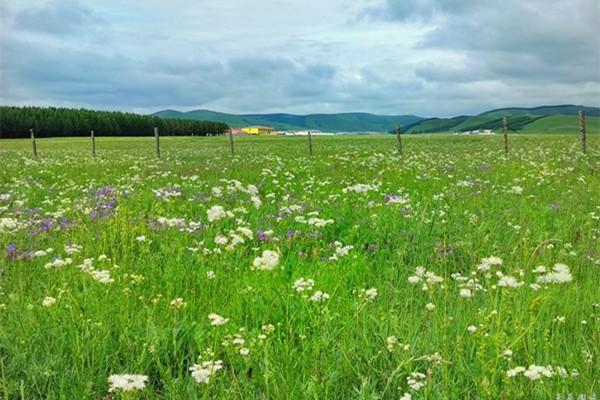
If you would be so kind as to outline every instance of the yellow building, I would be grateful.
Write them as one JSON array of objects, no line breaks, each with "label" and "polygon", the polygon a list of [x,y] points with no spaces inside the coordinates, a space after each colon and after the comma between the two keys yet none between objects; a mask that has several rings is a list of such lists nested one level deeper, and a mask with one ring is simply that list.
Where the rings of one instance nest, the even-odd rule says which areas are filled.
[{"label": "yellow building", "polygon": [[249,134],[260,135],[267,135],[274,134],[275,130],[271,127],[265,126],[252,126],[248,127],[242,128],[242,132]]}]

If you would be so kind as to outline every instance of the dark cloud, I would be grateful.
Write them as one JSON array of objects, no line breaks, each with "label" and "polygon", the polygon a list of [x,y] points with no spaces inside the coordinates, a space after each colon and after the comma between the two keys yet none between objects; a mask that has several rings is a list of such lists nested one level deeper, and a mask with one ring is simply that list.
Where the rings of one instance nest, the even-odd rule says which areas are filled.
[{"label": "dark cloud", "polygon": [[15,26],[20,29],[47,34],[58,35],[64,35],[76,33],[80,33],[87,29],[92,29],[96,26],[104,23],[104,19],[83,3],[76,0],[52,0],[40,6],[23,10],[17,13],[14,19]]},{"label": "dark cloud", "polygon": [[502,2],[475,0],[448,1],[440,0],[419,0],[412,2],[400,0],[386,0],[380,7],[368,9],[368,15],[402,23],[408,20],[418,20],[422,22],[435,21],[435,27],[416,47],[452,51],[463,55],[465,60],[463,64],[428,63],[416,69],[417,75],[424,79],[434,81],[504,80],[508,82],[521,81],[583,82],[600,82],[600,42],[597,38],[600,33],[599,1],[595,0],[577,0],[566,2],[559,0],[506,0]]},{"label": "dark cloud", "polygon": [[[308,0],[293,13],[278,6],[281,0],[264,0],[259,11],[245,0],[207,0],[198,8],[183,0],[173,0],[167,4],[156,0],[144,2],[96,0],[52,0],[42,3],[29,0],[8,3],[0,0],[0,104],[35,104],[150,111],[166,108],[205,108],[242,113],[365,111],[379,113],[414,113],[426,116],[468,113],[502,106],[559,103],[600,104],[599,17],[597,0],[547,1],[435,0],[400,1],[385,0],[374,8],[372,0],[340,0]],[[326,18],[318,18],[306,25],[306,15],[329,10]],[[361,19],[351,19],[359,12]]]}]

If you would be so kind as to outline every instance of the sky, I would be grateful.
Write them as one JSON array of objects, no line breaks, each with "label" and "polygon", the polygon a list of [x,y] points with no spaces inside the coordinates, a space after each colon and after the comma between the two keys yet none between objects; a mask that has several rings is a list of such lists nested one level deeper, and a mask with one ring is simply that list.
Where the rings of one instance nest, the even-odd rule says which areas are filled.
[{"label": "sky", "polygon": [[150,113],[164,109],[191,110],[200,108],[232,113],[264,113],[271,112],[306,113],[365,112],[394,115],[447,116],[477,113],[498,107],[567,104],[600,106],[600,0],[260,0],[142,1],[120,0],[0,0],[0,104],[78,107]]}]

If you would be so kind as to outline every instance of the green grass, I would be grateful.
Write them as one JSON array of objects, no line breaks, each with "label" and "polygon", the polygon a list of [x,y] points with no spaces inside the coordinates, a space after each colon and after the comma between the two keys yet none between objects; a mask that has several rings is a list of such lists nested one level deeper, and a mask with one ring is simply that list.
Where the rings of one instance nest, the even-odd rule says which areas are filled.
[{"label": "green grass", "polygon": [[[511,136],[511,153],[504,156],[501,137],[403,136],[404,155],[395,153],[395,137],[313,137],[314,157],[308,157],[306,138],[236,138],[236,156],[230,157],[227,138],[162,138],[162,160],[155,159],[152,138],[98,138],[96,159],[89,154],[89,139],[38,139],[39,159],[32,159],[28,140],[0,140],[0,397],[7,399],[98,399],[121,398],[160,399],[398,399],[408,392],[416,399],[549,399],[598,394],[600,343],[600,136],[590,136],[588,155],[580,154],[576,135]],[[143,391],[109,392],[108,377],[113,374],[143,374],[149,378]],[[573,281],[530,287],[538,280],[537,266],[553,267],[557,262],[568,265]],[[565,368],[566,374],[532,380],[522,374],[509,378],[507,370],[534,365]],[[194,381],[188,368],[207,360],[221,360],[223,367],[205,384]],[[271,271],[252,270],[253,262],[266,249],[280,254],[279,264]],[[438,283],[408,283],[420,265],[443,280]],[[93,269],[109,271],[112,282],[103,284],[81,265],[91,257]],[[217,204],[234,215],[210,222],[206,211]],[[477,269],[482,259],[494,255],[504,261],[487,273]],[[299,278],[314,279],[314,289],[299,294],[292,286]],[[237,237],[245,239],[231,248],[214,241],[220,236]],[[413,373],[422,373],[424,386],[417,391],[407,383]],[[211,326],[207,316],[214,312],[230,320],[223,326]],[[500,273],[515,278],[519,288],[500,287]],[[71,265],[44,268],[56,257],[72,257]],[[185,226],[167,227],[160,217],[185,219]],[[321,303],[309,300],[318,289],[331,297]],[[336,247],[353,245],[347,254],[331,259]],[[320,227],[303,222],[313,217],[332,222]],[[360,290],[377,288],[377,296],[369,302]],[[65,246],[81,245],[81,253],[67,254]],[[54,249],[46,255],[31,257],[33,251]],[[459,295],[467,286],[473,291],[470,299]],[[163,199],[152,190],[178,195]],[[47,307],[41,304],[47,296],[57,300]],[[257,231],[272,231],[266,241]],[[251,240],[239,227],[251,229]],[[171,305],[179,297],[185,306]]]},{"label": "green grass", "polygon": [[[560,115],[554,115],[541,118],[530,124],[524,126],[524,129],[519,133],[538,133],[542,132],[552,134],[578,134],[579,132],[578,116]],[[600,117],[594,117],[586,116],[586,131],[591,135],[595,135],[600,134]]]}]

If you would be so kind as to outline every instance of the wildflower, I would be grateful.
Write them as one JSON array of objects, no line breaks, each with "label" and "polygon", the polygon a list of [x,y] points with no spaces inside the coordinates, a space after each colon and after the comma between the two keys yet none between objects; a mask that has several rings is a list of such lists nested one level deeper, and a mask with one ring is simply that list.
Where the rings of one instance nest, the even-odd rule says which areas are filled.
[{"label": "wildflower", "polygon": [[543,377],[551,377],[553,376],[553,372],[551,367],[547,367],[534,365],[530,365],[528,369],[527,370],[523,372],[523,375],[531,380],[537,380],[542,378]]},{"label": "wildflower", "polygon": [[345,246],[340,242],[336,241],[335,243],[334,241],[335,250],[334,254],[328,259],[333,261],[337,260],[340,258],[348,255],[350,251],[355,247],[351,245],[347,245]]},{"label": "wildflower", "polygon": [[425,306],[427,310],[432,311],[436,308],[435,304],[431,303],[427,303],[429,304],[425,304],[427,305]]},{"label": "wildflower", "polygon": [[206,274],[207,279],[211,279],[215,278],[215,272],[211,270],[209,271],[207,271]]},{"label": "wildflower", "polygon": [[526,368],[519,366],[518,367],[511,369],[507,370],[507,376],[510,378],[514,377],[523,372],[527,369]]},{"label": "wildflower", "polygon": [[223,368],[221,359],[215,361],[205,361],[200,364],[195,364],[189,368],[191,375],[196,381],[198,383],[209,384],[210,378]]},{"label": "wildflower", "polygon": [[398,400],[412,400],[412,397],[410,393],[404,393],[404,395]]},{"label": "wildflower", "polygon": [[220,326],[225,324],[230,320],[227,318],[225,318],[217,314],[213,313],[212,313],[208,315],[208,319],[210,320],[210,324],[213,326]]},{"label": "wildflower", "polygon": [[564,264],[558,263],[554,265],[552,272],[548,272],[547,274],[539,276],[537,280],[538,283],[546,284],[551,283],[564,283],[572,281],[572,276],[569,267]]},{"label": "wildflower", "polygon": [[414,372],[410,374],[410,375],[407,379],[407,383],[410,388],[416,391],[420,390],[421,388],[425,386],[426,382],[425,383],[426,376],[425,374],[418,372]]},{"label": "wildflower", "polygon": [[314,280],[310,279],[309,279],[300,278],[295,281],[293,285],[293,289],[297,292],[301,292],[308,291],[312,290],[314,286]]},{"label": "wildflower", "polygon": [[54,258],[51,262],[45,264],[45,268],[48,269],[54,268],[58,268],[63,266],[72,264],[72,260],[71,258],[67,258],[63,259],[56,257],[58,258]]},{"label": "wildflower", "polygon": [[6,249],[7,255],[9,258],[13,259],[17,258],[18,254],[18,252],[16,246],[13,244],[9,244]]},{"label": "wildflower", "polygon": [[143,242],[146,241],[146,236],[142,235],[135,237],[135,240],[139,242]]},{"label": "wildflower", "polygon": [[51,306],[56,302],[56,298],[48,296],[43,299],[42,304],[45,307],[49,307]]},{"label": "wildflower", "polygon": [[222,206],[215,205],[210,208],[207,212],[208,221],[211,222],[221,219],[227,216],[226,212]]},{"label": "wildflower", "polygon": [[247,348],[244,347],[239,350],[240,355],[245,356],[249,355],[250,351],[248,348]]},{"label": "wildflower", "polygon": [[171,306],[175,308],[181,308],[186,306],[187,304],[188,303],[184,302],[183,298],[174,298],[170,303]]},{"label": "wildflower", "polygon": [[477,327],[473,325],[471,325],[467,327],[468,332],[472,334],[476,332],[477,331]]},{"label": "wildflower", "polygon": [[398,344],[398,340],[396,336],[388,336],[386,340],[386,345],[387,349],[389,352],[393,352]]},{"label": "wildflower", "polygon": [[521,286],[525,283],[519,281],[515,278],[511,276],[502,276],[500,280],[498,282],[498,286],[503,287],[505,287],[516,288]]},{"label": "wildflower", "polygon": [[461,288],[459,292],[460,297],[467,298],[473,297],[472,296],[472,292],[471,290],[466,288]]},{"label": "wildflower", "polygon": [[516,194],[522,194],[523,192],[523,188],[520,186],[512,186],[509,192]]},{"label": "wildflower", "polygon": [[144,389],[147,381],[148,381],[148,376],[142,375],[122,374],[124,375],[113,375],[109,376],[108,381],[110,385],[109,392],[112,392],[116,390],[128,391]]},{"label": "wildflower", "polygon": [[316,302],[320,302],[328,300],[330,298],[329,294],[326,293],[321,291],[316,291],[310,298],[311,301]]},{"label": "wildflower", "polygon": [[82,246],[81,246],[74,244],[72,245],[67,245],[64,247],[64,251],[69,255],[79,253],[83,250]]},{"label": "wildflower", "polygon": [[262,256],[256,257],[253,263],[253,268],[260,270],[272,270],[278,265],[279,261],[279,255],[277,252],[270,250],[263,250]]},{"label": "wildflower", "polygon": [[361,293],[360,291],[359,297],[364,299],[368,301],[373,301],[378,295],[378,290],[375,288],[371,288],[369,289],[361,289]]},{"label": "wildflower", "polygon": [[489,271],[492,266],[500,266],[503,264],[503,260],[501,258],[494,256],[492,256],[487,258],[483,258],[480,263],[477,267],[477,269],[484,272]]},{"label": "wildflower", "polygon": [[92,270],[88,272],[90,273],[90,275],[96,280],[101,283],[106,284],[114,282],[114,278],[111,278],[110,271],[106,270]]}]

